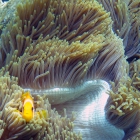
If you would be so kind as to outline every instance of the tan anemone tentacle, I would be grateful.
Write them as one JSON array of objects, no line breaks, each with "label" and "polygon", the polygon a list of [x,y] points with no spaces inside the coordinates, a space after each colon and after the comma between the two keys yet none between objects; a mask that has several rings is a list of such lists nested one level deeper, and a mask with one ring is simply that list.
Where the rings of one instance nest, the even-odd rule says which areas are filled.
[{"label": "tan anemone tentacle", "polygon": [[[136,89],[136,88],[132,86],[133,81],[129,78],[127,78],[127,82],[125,83],[124,84],[124,79],[122,79],[122,84],[121,82],[119,89],[118,87],[118,91],[116,94],[114,91],[110,91],[109,93],[110,97],[109,96],[108,102],[105,109],[106,111],[106,115],[109,122],[119,128],[124,130],[126,135],[127,136],[123,138],[125,139],[128,138],[130,135],[130,140],[131,138],[131,137],[135,138],[134,134],[135,132],[139,132],[139,126],[137,125],[139,121],[140,115],[140,111],[139,113],[140,107],[140,91]],[[136,133],[136,137],[138,136]]]},{"label": "tan anemone tentacle", "polygon": [[[33,95],[37,93],[42,94],[46,94],[45,98],[38,96],[40,95],[34,96],[36,110],[40,111],[43,109],[47,110],[50,116],[48,120],[41,117],[42,115],[36,115],[32,122],[26,125],[22,125],[22,116],[15,109],[21,110],[20,98],[16,101],[20,108],[15,105],[15,108],[12,107],[13,102],[7,103],[10,99],[7,93],[2,106],[7,104],[5,112],[5,122],[2,122],[1,127],[5,126],[5,124],[8,124],[9,128],[3,128],[2,130],[3,136],[5,139],[5,133],[3,133],[3,129],[10,134],[6,136],[11,137],[11,139],[21,139],[24,135],[26,139],[82,139],[80,134],[76,135],[73,131],[73,115],[71,119],[67,119],[66,115],[62,118],[55,110],[51,110],[50,105],[46,97],[50,98],[49,100],[52,104],[56,104],[66,102],[67,100],[71,100],[84,94],[88,96],[90,92],[96,89],[96,86],[100,86],[97,79],[103,79],[108,82],[110,80],[115,82],[118,89],[118,86],[121,76],[126,76],[126,70],[127,64],[123,48],[122,40],[115,36],[112,32],[112,22],[109,13],[105,11],[103,7],[95,0],[71,0],[73,1],[65,0],[32,0],[28,1],[21,0],[21,3],[16,5],[16,11],[11,19],[9,23],[5,24],[5,28],[2,30],[0,44],[0,68],[2,68],[0,72],[4,74],[8,71],[10,75],[18,78],[17,83],[23,88],[31,91]],[[120,13],[119,15],[118,22],[122,22],[119,27],[118,35],[123,36],[126,41],[127,39],[127,26],[129,30],[129,24],[125,24]],[[125,14],[124,18],[127,22],[126,5],[119,6],[117,4],[117,12]],[[23,129],[20,128],[14,129],[15,125],[23,127]],[[123,130],[121,130],[121,137],[124,135]],[[124,11],[121,8],[125,6]],[[105,122],[110,125],[106,120],[105,118]],[[119,5],[122,1],[118,1]]]},{"label": "tan anemone tentacle", "polygon": [[123,43],[125,47],[126,47],[128,39],[128,35],[130,30],[130,24],[131,26],[130,21],[129,14],[126,2],[119,0],[98,0],[108,12],[110,12],[111,17],[113,21],[113,30],[119,37],[123,39]]},{"label": "tan anemone tentacle", "polygon": [[[66,0],[62,1],[58,1],[42,0],[41,1],[35,0],[36,1],[26,2],[17,6],[16,18],[11,21],[6,27],[2,35],[2,45],[1,52],[2,60],[1,66],[6,66],[1,70],[9,71],[10,75],[18,76],[19,80],[19,84],[23,87],[28,87],[37,89],[42,88],[51,88],[56,86],[62,87],[75,86],[80,84],[84,82],[89,77],[93,79],[100,78],[106,80],[113,80],[114,82],[118,82],[121,76],[121,72],[118,72],[119,68],[124,60],[124,53],[122,44],[118,43],[117,38],[114,39],[114,46],[109,43],[111,36],[113,36],[111,29],[112,24],[109,15],[97,1],[83,1],[79,0],[77,1],[73,0],[71,3]],[[103,62],[99,68],[97,68],[99,61],[104,58],[107,53],[110,57],[105,59],[105,63],[104,70],[98,74],[102,67]],[[115,76],[110,76],[113,74],[108,74],[110,69]],[[40,8],[36,9],[39,4]],[[118,51],[122,50],[122,52],[118,53]],[[118,76],[115,74],[119,73]],[[111,60],[113,62],[110,64]],[[125,73],[123,71],[122,75]],[[14,26],[11,25],[14,23]],[[119,48],[116,47],[119,45]],[[7,34],[5,37],[5,33]]]},{"label": "tan anemone tentacle", "polygon": [[[20,112],[21,112],[22,108],[22,101],[21,96],[23,92],[23,89],[17,85],[17,78],[13,77],[11,77],[7,74],[5,75],[0,77],[0,94],[1,92],[0,101],[0,125],[1,129],[0,134],[0,140],[4,140],[8,139],[13,140],[18,140],[31,139],[31,138],[35,140],[44,139],[67,139],[71,138],[77,140],[81,140],[82,138],[81,134],[77,134],[73,132],[73,122],[75,118],[74,114],[72,114],[71,118],[67,118],[66,113],[66,111],[64,111],[64,115],[60,116],[56,110],[54,108],[52,111],[50,103],[45,99],[44,101],[44,98],[38,95],[34,98],[35,111],[35,115],[33,119],[28,123],[26,121],[22,116]],[[47,111],[47,116],[43,114],[43,111]]]},{"label": "tan anemone tentacle", "polygon": [[135,56],[138,52],[139,55],[140,45],[139,41],[140,39],[140,29],[139,31],[140,23],[139,17],[140,13],[140,7],[139,9],[140,1],[138,0],[127,0],[123,1],[119,0],[98,0],[108,12],[110,12],[111,17],[113,21],[113,29],[116,34],[121,38],[123,39],[123,43],[125,48],[125,53],[128,58]]}]

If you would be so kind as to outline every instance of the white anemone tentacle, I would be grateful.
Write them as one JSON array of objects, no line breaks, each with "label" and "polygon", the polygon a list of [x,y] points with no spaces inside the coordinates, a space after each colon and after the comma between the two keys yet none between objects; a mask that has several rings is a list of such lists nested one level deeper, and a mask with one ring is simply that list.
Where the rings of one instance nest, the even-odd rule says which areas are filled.
[{"label": "white anemone tentacle", "polygon": [[121,140],[124,136],[124,131],[115,127],[115,126],[111,125],[106,118],[105,111],[105,107],[107,100],[109,96],[106,92],[111,89],[108,83],[102,80],[89,80],[84,82],[80,85],[73,88],[63,88],[57,87],[50,89],[43,90],[25,89],[31,92],[33,96],[38,95],[44,95],[48,98],[50,103],[51,103],[53,108],[57,108],[56,109],[59,113],[59,114],[63,115],[63,109],[65,108],[67,112],[66,113],[67,117],[71,117],[70,116],[72,112],[76,112],[76,118],[74,122],[75,125],[73,130],[77,133],[80,132],[82,135],[83,140]]},{"label": "white anemone tentacle", "polygon": [[86,81],[82,83],[83,84],[77,86],[73,88],[69,87],[71,88],[65,88],[57,87],[49,89],[38,89],[40,90],[32,89],[23,89],[26,91],[30,91],[33,96],[36,95],[46,95],[46,96],[51,104],[53,105],[57,104],[61,104],[68,101],[73,100],[81,96],[82,95],[86,94],[93,91],[94,90],[98,89],[99,91],[99,87],[104,89],[109,90],[109,86],[108,83],[102,80],[88,80],[90,81]]},{"label": "white anemone tentacle", "polygon": [[[87,91],[86,92],[87,94],[82,95],[76,99],[71,101],[66,102],[62,104],[56,105],[51,106],[56,109],[59,113],[59,114],[63,115],[63,110],[65,107],[67,117],[71,117],[71,112],[75,112],[76,113],[75,118],[73,131],[77,133],[80,132],[82,135],[82,139],[85,140],[122,140],[125,134],[123,130],[115,127],[114,125],[110,124],[106,117],[105,107],[108,100],[109,94],[107,94],[107,92],[109,89],[109,84],[107,84],[107,82],[101,80],[97,80],[95,81],[87,82],[92,87],[85,87]],[[92,84],[94,83],[95,85],[93,86]]]}]

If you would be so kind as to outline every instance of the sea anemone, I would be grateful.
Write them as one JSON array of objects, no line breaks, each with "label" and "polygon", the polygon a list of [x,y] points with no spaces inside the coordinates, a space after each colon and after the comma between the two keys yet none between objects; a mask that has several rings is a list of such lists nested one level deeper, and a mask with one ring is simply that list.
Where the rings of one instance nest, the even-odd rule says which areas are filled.
[{"label": "sea anemone", "polygon": [[127,0],[123,1],[117,0],[98,0],[110,14],[113,21],[113,30],[119,37],[123,39],[124,49],[125,47],[125,53],[128,59],[134,56],[138,53],[139,53],[140,47],[139,41],[140,39],[140,32],[139,28],[140,24],[139,19],[140,11],[139,4],[140,6],[140,1],[138,0]]},{"label": "sea anemone", "polygon": [[71,3],[68,1],[56,1],[44,0],[40,1],[36,0],[35,1],[27,2],[17,5],[17,10],[16,15],[6,27],[1,36],[1,68],[3,65],[2,71],[7,72],[11,75],[19,78],[19,85],[26,89],[43,89],[73,87],[71,88],[78,86],[88,80],[99,79],[110,80],[118,83],[121,76],[126,74],[125,69],[122,70],[121,66],[125,61],[122,41],[113,34],[111,30],[111,20],[108,13],[95,1],[72,1]]},{"label": "sea anemone", "polygon": [[109,13],[110,11],[110,15],[113,21],[113,30],[119,37],[123,39],[123,43],[125,47],[127,44],[128,38],[128,34],[130,30],[130,22],[128,10],[126,3],[126,2],[118,0],[98,0]]},{"label": "sea anemone", "polygon": [[139,126],[138,124],[140,116],[140,91],[133,86],[133,82],[132,79],[128,78],[127,81],[128,82],[124,82],[127,80],[122,79],[122,81],[120,83],[118,90],[118,92],[114,92],[113,89],[116,89],[113,87],[109,92],[109,98],[108,100],[105,108],[106,112],[106,116],[109,122],[114,125],[118,128],[123,129],[125,133],[125,135],[124,139],[128,139],[130,135],[130,139],[135,139],[140,136],[138,135],[139,131]]},{"label": "sea anemone", "polygon": [[[70,117],[72,118],[67,118],[66,113],[66,111],[64,111],[64,116],[60,116],[56,110],[52,110],[48,100],[44,100],[43,97],[39,96],[39,95],[34,98],[35,109],[35,117],[28,123],[26,123],[26,121],[19,112],[22,110],[22,102],[21,97],[23,90],[23,89],[16,84],[18,83],[17,78],[11,77],[7,74],[5,75],[0,77],[0,95],[1,93],[0,100],[0,125],[1,129],[0,134],[0,139],[3,140],[5,139],[14,140],[14,139],[19,140],[29,139],[31,138],[35,140],[44,139],[68,139],[70,138],[78,140],[82,139],[80,134],[77,134],[73,132],[73,122],[75,118],[74,114]],[[42,110],[46,110],[48,112],[48,116],[43,116],[42,111]],[[39,111],[38,115],[36,112]]]},{"label": "sea anemone", "polygon": [[[2,139],[12,138],[19,139],[23,136],[28,139],[64,139],[66,138],[81,139],[81,135],[76,133],[82,129],[83,138],[96,139],[106,138],[107,139],[122,139],[125,132],[126,136],[132,127],[139,128],[133,125],[134,116],[138,117],[139,107],[138,103],[139,99],[139,95],[135,94],[135,88],[131,87],[131,92],[129,92],[129,87],[126,83],[130,69],[126,59],[135,55],[139,49],[139,43],[134,44],[132,53],[128,42],[134,43],[133,41],[137,41],[136,34],[129,40],[133,30],[131,25],[138,20],[132,20],[133,7],[139,8],[132,2],[125,3],[120,1],[104,1],[99,0],[103,5],[99,4],[96,0],[72,0],[71,2],[68,0],[32,0],[28,1],[20,0],[20,2],[11,0],[11,8],[9,16],[6,19],[3,15],[0,24],[4,20],[6,21],[1,28],[0,53],[0,72],[3,77],[7,76],[21,89],[17,93],[15,89],[10,94],[11,102],[8,96],[9,92],[2,96],[7,102],[0,102],[5,106],[3,109],[7,114],[5,119],[18,117],[13,124],[9,128],[10,122],[1,117]],[[49,119],[42,117],[42,115],[36,115],[34,119],[26,125],[21,115],[21,94],[25,91],[30,91],[35,101],[35,107],[36,111],[47,110],[49,115]],[[52,110],[49,103],[53,104],[60,114],[65,106],[69,115],[73,111],[78,111],[75,133],[73,131],[73,115],[71,120],[67,118],[66,111],[64,118],[59,116],[56,110]],[[125,104],[128,104],[128,99],[134,104],[127,105],[133,110],[125,110],[125,106],[122,114],[119,114],[119,108]],[[109,100],[106,92],[110,89],[106,82],[112,81],[116,84],[109,93]],[[90,112],[88,117],[80,114],[89,106]],[[121,77],[125,79],[124,83],[126,90],[120,87]],[[125,126],[125,119],[129,113],[129,124]],[[101,105],[98,110],[94,110],[95,102]],[[106,96],[104,106],[100,104],[104,95]],[[19,125],[16,130],[11,132],[13,125]],[[106,115],[104,110],[106,102]],[[113,98],[123,101],[121,102],[117,101]],[[34,125],[36,130],[32,130]],[[113,133],[109,134],[110,129]],[[89,129],[92,131],[83,131]],[[17,132],[20,128],[20,133]],[[111,18],[109,13],[111,11]],[[128,55],[126,58],[124,54]],[[87,120],[82,121],[83,118]],[[132,98],[135,97],[136,101]],[[100,135],[97,134],[101,131]],[[16,100],[14,104],[13,100]],[[96,129],[98,130],[93,133]],[[78,107],[76,108],[77,103]]]}]

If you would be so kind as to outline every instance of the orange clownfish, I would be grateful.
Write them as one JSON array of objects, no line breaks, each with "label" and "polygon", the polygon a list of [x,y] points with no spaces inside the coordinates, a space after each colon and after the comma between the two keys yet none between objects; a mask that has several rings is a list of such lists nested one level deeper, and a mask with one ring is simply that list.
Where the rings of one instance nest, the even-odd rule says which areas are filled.
[{"label": "orange clownfish", "polygon": [[22,98],[21,96],[23,102],[22,113],[21,113],[23,118],[27,121],[25,122],[28,122],[32,119],[34,118],[34,102],[32,97],[30,93],[31,92],[26,92],[22,94]]}]

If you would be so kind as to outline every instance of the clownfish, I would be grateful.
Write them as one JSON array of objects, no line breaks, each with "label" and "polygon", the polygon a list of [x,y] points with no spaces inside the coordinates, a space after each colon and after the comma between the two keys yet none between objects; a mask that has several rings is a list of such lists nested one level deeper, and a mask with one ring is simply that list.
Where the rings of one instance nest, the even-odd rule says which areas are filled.
[{"label": "clownfish", "polygon": [[30,93],[31,92],[27,92],[23,93],[21,98],[22,98],[23,105],[22,110],[22,114],[21,112],[22,117],[27,121],[25,122],[28,122],[32,119],[34,118],[34,102],[32,97]]},{"label": "clownfish", "polygon": [[[23,104],[22,108],[22,112],[20,113],[22,116],[26,121],[27,122],[28,122],[33,119],[35,114],[34,103],[33,97],[31,96],[30,92],[26,91],[28,92],[24,92],[21,97]],[[42,118],[47,119],[48,118],[48,114],[47,110],[40,110],[42,111],[36,112],[36,116],[38,113],[39,118]]]}]

